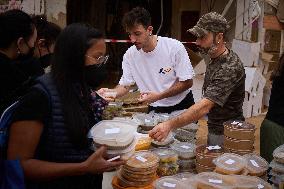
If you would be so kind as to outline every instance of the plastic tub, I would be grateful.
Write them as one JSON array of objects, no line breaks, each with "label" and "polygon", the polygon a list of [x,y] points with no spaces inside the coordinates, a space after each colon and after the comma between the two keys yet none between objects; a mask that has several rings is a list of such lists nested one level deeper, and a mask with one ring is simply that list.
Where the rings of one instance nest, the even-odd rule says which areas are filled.
[{"label": "plastic tub", "polygon": [[284,165],[284,144],[280,146],[275,149],[273,153],[273,156],[275,160],[276,161],[280,163],[283,163]]},{"label": "plastic tub", "polygon": [[192,123],[190,124],[189,124],[183,127],[181,127],[181,129],[186,130],[190,132],[196,133],[197,132],[199,127],[198,124]]},{"label": "plastic tub", "polygon": [[196,163],[196,171],[199,173],[206,172],[210,172],[214,171],[215,167],[214,165],[214,167],[210,167],[202,165],[198,163]]},{"label": "plastic tub", "polygon": [[123,160],[128,160],[135,152],[135,148],[137,141],[135,138],[134,140],[130,146],[123,150],[107,150],[107,153],[109,157],[110,158],[120,155],[120,159]]},{"label": "plastic tub", "polygon": [[157,166],[159,162],[159,158],[155,153],[147,151],[139,151],[137,152],[127,160],[124,166],[125,166],[133,170],[137,170],[139,171],[145,169],[151,168]]},{"label": "plastic tub", "polygon": [[194,173],[188,172],[184,172],[180,173],[173,176],[175,177],[182,180],[183,181],[187,180],[194,177],[196,175]]},{"label": "plastic tub", "polygon": [[273,171],[279,174],[284,174],[284,164],[279,163],[274,160],[273,159],[269,165],[271,167]]},{"label": "plastic tub", "polygon": [[240,174],[243,170],[245,167],[246,163],[245,159],[241,156],[240,156],[236,154],[226,153],[213,160],[216,166],[216,172],[223,174]]},{"label": "plastic tub", "polygon": [[133,141],[137,127],[133,125],[128,122],[112,120],[106,120],[98,123],[90,129],[89,136],[92,137],[95,143],[101,145],[105,145],[110,149],[114,149],[126,147],[133,142]]},{"label": "plastic tub", "polygon": [[266,160],[259,156],[255,154],[248,154],[243,156],[245,158],[246,162],[246,166],[245,166],[248,171],[248,174],[252,176],[261,176],[265,174],[269,167],[268,162]]},{"label": "plastic tub", "polygon": [[172,176],[167,176],[169,177],[163,177],[155,181],[154,186],[155,189],[191,189],[191,187],[186,185],[182,182],[181,181],[181,180],[177,178]]},{"label": "plastic tub", "polygon": [[118,180],[118,184],[123,187],[141,187],[146,186],[153,182],[154,178],[149,178],[151,179],[144,181],[146,180],[142,181],[144,180],[138,180],[138,179],[133,181],[129,180],[123,175],[122,175],[120,171],[118,171],[117,176]]},{"label": "plastic tub", "polygon": [[195,160],[191,160],[190,158],[190,160],[186,160],[180,159],[177,163],[179,166],[180,171],[193,171],[195,168]]},{"label": "plastic tub", "polygon": [[160,163],[157,169],[157,174],[160,176],[168,176],[177,174],[179,170],[179,165],[175,163],[162,163],[161,165]]},{"label": "plastic tub", "polygon": [[178,155],[180,159],[193,159],[195,156],[195,151],[196,145],[191,143],[185,142],[176,142],[171,145],[171,149],[173,149]]},{"label": "plastic tub", "polygon": [[250,150],[238,150],[227,148],[224,147],[224,149],[228,152],[240,155],[242,156],[243,155],[254,153],[253,152],[254,149]]},{"label": "plastic tub", "polygon": [[245,151],[248,150],[252,150],[254,147],[254,140],[241,140],[225,137],[224,138],[224,147],[227,148],[232,149]]},{"label": "plastic tub", "polygon": [[254,139],[255,127],[255,126],[246,122],[242,121],[228,121],[223,124],[224,126],[224,136],[226,136],[230,138],[242,140],[250,140]]},{"label": "plastic tub", "polygon": [[202,165],[209,167],[214,167],[215,169],[215,164],[213,163],[213,159],[217,158],[225,152],[224,148],[223,148],[219,146],[213,146],[201,145],[196,148],[196,162]]},{"label": "plastic tub", "polygon": [[233,182],[231,178],[230,180],[230,176],[227,176],[212,172],[206,172],[202,173],[201,173],[196,176],[197,184],[197,188],[204,189],[233,189],[234,181]]},{"label": "plastic tub", "polygon": [[233,175],[234,179],[236,180],[234,186],[235,189],[270,189],[273,187],[270,184],[261,179],[257,177],[247,176],[237,175]]},{"label": "plastic tub", "polygon": [[167,147],[174,142],[174,137],[172,132],[170,132],[166,139],[160,142],[158,141],[153,140],[151,144],[152,146],[157,148],[162,147]]},{"label": "plastic tub", "polygon": [[175,133],[175,137],[174,135],[175,139],[176,139],[181,142],[188,142],[195,143],[195,137],[196,133],[182,129],[178,129],[173,133]]},{"label": "plastic tub", "polygon": [[158,155],[160,159],[160,163],[176,163],[178,159],[178,155],[174,150],[166,148],[156,148],[158,149],[154,149],[151,151]]}]

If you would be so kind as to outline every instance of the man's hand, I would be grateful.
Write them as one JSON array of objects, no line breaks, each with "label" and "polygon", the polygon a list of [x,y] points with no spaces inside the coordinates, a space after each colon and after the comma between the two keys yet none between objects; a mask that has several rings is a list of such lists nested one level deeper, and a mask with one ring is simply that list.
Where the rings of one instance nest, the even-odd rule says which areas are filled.
[{"label": "man's hand", "polygon": [[168,135],[171,130],[171,126],[169,121],[165,121],[167,122],[163,122],[157,125],[149,132],[149,136],[155,140],[160,141],[165,140]]},{"label": "man's hand", "polygon": [[141,92],[140,99],[139,97],[138,101],[141,102],[149,104],[157,101],[160,100],[160,93],[152,92],[143,92],[142,94]]}]

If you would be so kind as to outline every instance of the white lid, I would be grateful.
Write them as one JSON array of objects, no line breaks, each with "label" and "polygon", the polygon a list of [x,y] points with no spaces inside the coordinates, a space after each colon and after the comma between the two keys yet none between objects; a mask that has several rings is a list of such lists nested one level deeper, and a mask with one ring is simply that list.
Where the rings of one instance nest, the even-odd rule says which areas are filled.
[{"label": "white lid", "polygon": [[200,174],[196,175],[196,179],[198,183],[201,183],[210,187],[211,188],[223,189],[224,188],[232,188],[232,184],[234,184],[230,182],[229,183],[230,179],[226,179],[229,177],[217,173],[211,172],[204,172],[202,173],[198,173]]},{"label": "white lid", "polygon": [[178,153],[179,157],[186,158],[191,158],[195,156],[195,153],[196,145],[192,143],[186,142],[176,142],[172,144],[171,147],[174,150]]},{"label": "white lid", "polygon": [[133,140],[135,135],[136,130],[136,126],[130,123],[131,122],[116,120],[105,120],[98,123],[92,127],[89,133],[89,134],[93,139],[95,143],[114,147],[120,147],[129,145]]},{"label": "white lid", "polygon": [[163,177],[157,180],[156,181],[154,184],[156,189],[188,189],[189,187],[180,181],[182,180],[173,176],[166,176],[164,177]]}]

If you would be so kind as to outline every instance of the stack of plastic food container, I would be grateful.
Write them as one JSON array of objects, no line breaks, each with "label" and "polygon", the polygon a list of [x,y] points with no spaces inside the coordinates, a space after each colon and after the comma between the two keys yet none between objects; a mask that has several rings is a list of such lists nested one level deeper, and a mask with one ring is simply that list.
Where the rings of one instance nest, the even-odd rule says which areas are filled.
[{"label": "stack of plastic food container", "polygon": [[217,158],[225,152],[223,147],[217,146],[211,146],[201,145],[196,148],[196,169],[198,173],[214,171],[215,167],[216,167],[214,163],[213,164],[213,159]]},{"label": "stack of plastic food container", "polygon": [[196,133],[183,129],[178,129],[174,131],[175,135],[174,133],[174,138],[179,141],[182,142],[187,142],[194,143],[196,142],[196,138],[195,140]]},{"label": "stack of plastic food container", "polygon": [[120,159],[125,160],[126,160],[135,152],[135,148],[136,142],[135,134],[137,127],[135,124],[131,124],[131,123],[126,121],[110,120],[105,120],[98,123],[94,126],[92,128],[89,133],[89,136],[93,138],[94,143],[96,147],[101,147],[99,146],[103,145],[107,146],[107,153],[110,159],[116,156],[120,156]]},{"label": "stack of plastic food container", "polygon": [[246,164],[245,168],[248,175],[262,177],[262,178],[266,178],[267,172],[269,166],[267,161],[259,156],[255,154],[247,154],[242,157],[246,160]]},{"label": "stack of plastic food container", "polygon": [[224,148],[232,153],[235,153],[240,155],[244,155],[250,153],[252,153],[254,149],[254,142],[255,126],[246,122],[242,121],[228,121],[224,123]]},{"label": "stack of plastic food container", "polygon": [[155,189],[192,189],[194,188],[189,185],[186,185],[182,180],[176,177],[172,176],[165,176],[167,177],[163,177],[155,181],[154,186]]},{"label": "stack of plastic food container", "polygon": [[168,176],[177,174],[179,167],[177,163],[178,159],[178,156],[176,152],[170,149],[166,148],[156,148],[158,149],[154,149],[153,152],[158,155],[160,159],[159,166],[157,170],[157,174],[160,176]]},{"label": "stack of plastic food container", "polygon": [[271,170],[269,174],[271,175],[271,181],[275,187],[275,188],[279,188],[283,189],[284,187],[284,144],[274,150],[273,155],[274,159],[273,160],[270,164]]},{"label": "stack of plastic food container", "polygon": [[118,171],[117,176],[118,184],[123,187],[144,187],[150,185],[156,178],[156,173],[159,163],[159,157],[154,153],[147,151],[141,151],[137,152],[126,161],[125,165],[121,166],[121,169]]},{"label": "stack of plastic food container", "polygon": [[174,142],[170,147],[177,153],[179,158],[178,163],[180,171],[181,172],[193,172],[195,169],[195,153],[196,145],[191,143],[185,142]]},{"label": "stack of plastic food container", "polygon": [[246,165],[246,161],[243,157],[236,154],[226,153],[224,153],[224,154],[213,160],[213,161],[216,166],[215,170],[217,173],[224,174],[242,174],[243,171]]}]

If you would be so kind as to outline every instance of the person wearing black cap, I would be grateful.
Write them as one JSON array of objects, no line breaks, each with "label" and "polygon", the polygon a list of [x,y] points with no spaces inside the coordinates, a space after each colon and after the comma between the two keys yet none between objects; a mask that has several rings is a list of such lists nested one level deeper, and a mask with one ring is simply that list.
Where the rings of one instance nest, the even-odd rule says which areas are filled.
[{"label": "person wearing black cap", "polygon": [[245,71],[242,63],[236,53],[226,47],[226,38],[225,36],[229,28],[229,25],[225,18],[219,14],[214,12],[210,12],[202,16],[194,27],[188,30],[191,33],[197,37],[196,43],[202,53],[209,55],[210,61],[207,66],[203,88],[203,98],[178,117],[159,124],[149,133],[151,137],[159,141],[165,138],[171,130],[196,121],[207,114],[208,116],[208,145],[222,145],[224,137],[223,134],[224,130],[223,125],[224,122],[230,120],[244,120],[242,107],[245,95]]}]

